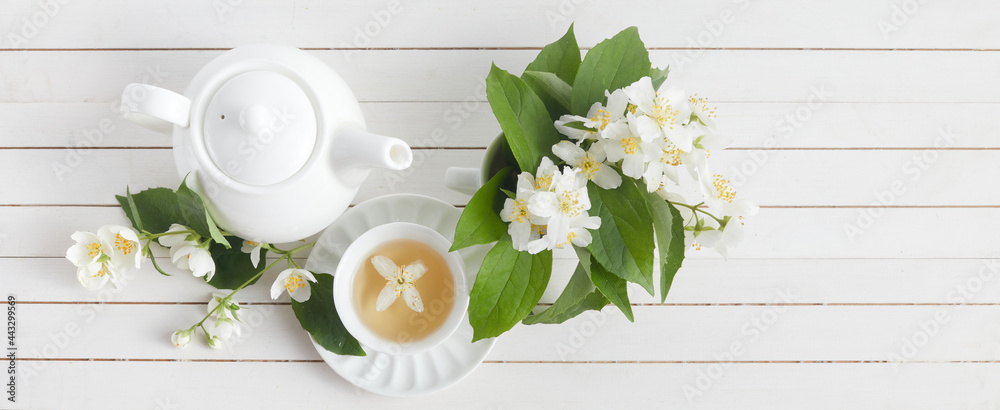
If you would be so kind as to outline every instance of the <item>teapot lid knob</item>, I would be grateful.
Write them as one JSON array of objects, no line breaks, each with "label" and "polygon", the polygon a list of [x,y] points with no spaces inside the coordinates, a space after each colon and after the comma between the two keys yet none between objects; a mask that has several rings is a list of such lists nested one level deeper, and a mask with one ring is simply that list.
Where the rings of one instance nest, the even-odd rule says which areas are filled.
[{"label": "teapot lid knob", "polygon": [[258,70],[241,73],[226,81],[212,96],[206,108],[202,125],[204,142],[210,156],[221,171],[234,180],[251,185],[264,186],[278,183],[289,178],[298,172],[310,158],[317,142],[318,121],[312,101],[297,82],[279,72],[266,70]]},{"label": "teapot lid knob", "polygon": [[263,131],[268,125],[271,122],[272,116],[268,110],[263,106],[259,104],[252,104],[242,110],[240,116],[240,124],[244,130],[252,135],[256,135]]}]

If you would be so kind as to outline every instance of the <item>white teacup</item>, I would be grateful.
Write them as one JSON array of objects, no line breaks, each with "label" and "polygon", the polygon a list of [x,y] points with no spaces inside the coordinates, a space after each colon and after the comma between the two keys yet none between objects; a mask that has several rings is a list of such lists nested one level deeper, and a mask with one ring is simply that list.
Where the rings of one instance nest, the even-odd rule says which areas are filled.
[{"label": "white teacup", "polygon": [[486,149],[481,168],[451,167],[446,169],[445,176],[445,183],[446,187],[460,193],[466,194],[471,196],[481,187],[497,172],[502,168],[503,161],[497,163],[502,154],[503,134],[499,134]]},{"label": "white teacup", "polygon": [[[375,227],[358,237],[344,253],[337,267],[333,287],[333,292],[336,309],[346,329],[364,346],[369,349],[396,356],[410,355],[428,350],[442,343],[456,331],[463,319],[469,304],[469,295],[463,261],[458,252],[449,252],[451,242],[433,229],[417,224],[406,222],[394,222]],[[400,239],[408,239],[426,244],[439,253],[446,261],[454,281],[454,302],[445,321],[439,329],[421,339],[402,343],[379,336],[370,330],[362,321],[356,309],[354,298],[355,278],[375,250],[385,243]],[[404,303],[401,299],[396,303]]]}]

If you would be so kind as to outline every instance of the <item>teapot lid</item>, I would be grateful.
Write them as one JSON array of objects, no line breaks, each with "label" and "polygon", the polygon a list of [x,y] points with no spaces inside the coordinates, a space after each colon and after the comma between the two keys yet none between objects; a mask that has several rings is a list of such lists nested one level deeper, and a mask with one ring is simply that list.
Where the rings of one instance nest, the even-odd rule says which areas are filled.
[{"label": "teapot lid", "polygon": [[234,180],[250,185],[264,186],[284,181],[298,172],[311,156],[317,141],[317,119],[314,106],[308,95],[296,81],[278,72],[266,70],[256,70],[240,73],[227,80],[211,97],[204,114],[203,131],[204,143],[210,157],[221,171]]}]

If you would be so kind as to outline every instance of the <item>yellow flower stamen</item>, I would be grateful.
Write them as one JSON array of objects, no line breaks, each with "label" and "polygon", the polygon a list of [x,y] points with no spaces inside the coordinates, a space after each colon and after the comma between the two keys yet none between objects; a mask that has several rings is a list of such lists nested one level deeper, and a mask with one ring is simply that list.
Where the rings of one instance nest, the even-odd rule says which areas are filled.
[{"label": "yellow flower stamen", "polygon": [[709,107],[707,104],[707,99],[698,97],[697,94],[695,94],[689,97],[689,102],[694,106],[696,111],[700,112],[703,116],[708,118],[712,118],[716,117],[716,112],[715,114],[716,107]]},{"label": "yellow flower stamen", "polygon": [[246,240],[244,242],[245,245],[252,246],[256,247],[257,246],[261,244],[258,242]]},{"label": "yellow flower stamen", "polygon": [[517,199],[513,201],[510,218],[510,221],[515,221],[520,223],[524,223],[528,222],[529,213],[525,199]]},{"label": "yellow flower stamen", "polygon": [[580,195],[579,191],[567,191],[559,195],[559,199],[558,208],[561,213],[571,217],[575,217],[579,215],[581,211],[579,196]]},{"label": "yellow flower stamen", "polygon": [[638,107],[632,104],[630,102],[627,106],[626,110],[630,113],[633,114],[635,114],[637,108]]},{"label": "yellow flower stamen", "polygon": [[634,155],[637,153],[639,146],[637,139],[634,137],[621,138],[620,143],[622,148],[625,153],[629,155]]},{"label": "yellow flower stamen", "polygon": [[107,276],[109,273],[108,269],[106,264],[102,264],[100,270],[96,273],[94,275],[95,278]]},{"label": "yellow flower stamen", "polygon": [[546,235],[547,231],[547,226],[545,225],[538,225],[532,224],[531,226],[532,234],[536,234],[536,233],[540,236]]},{"label": "yellow flower stamen", "polygon": [[664,149],[662,149],[662,153],[660,159],[661,162],[668,165],[677,166],[681,165],[682,161],[680,155],[683,153],[671,142],[667,141],[668,147]]},{"label": "yellow flower stamen", "polygon": [[736,191],[732,188],[730,180],[724,179],[720,174],[715,174],[713,177],[713,186],[716,191],[718,198],[730,203],[732,203],[736,195]]},{"label": "yellow flower stamen", "polygon": [[293,293],[299,289],[304,287],[305,285],[304,281],[297,275],[291,275],[286,278],[284,282],[284,286],[289,293]]},{"label": "yellow flower stamen", "polygon": [[586,154],[577,167],[589,180],[593,180],[597,172],[600,168],[601,164],[594,159],[590,154]]},{"label": "yellow flower stamen", "polygon": [[603,130],[610,122],[610,115],[608,111],[604,109],[599,109],[594,116],[589,119],[592,123],[597,123],[597,130]]},{"label": "yellow flower stamen", "polygon": [[397,298],[405,291],[413,287],[414,287],[412,276],[409,272],[404,269],[400,273],[397,277],[393,279],[391,278],[387,281],[391,284],[395,281],[394,292]]},{"label": "yellow flower stamen", "polygon": [[556,246],[557,248],[561,248],[565,245],[573,244],[572,243],[573,240],[579,237],[578,233],[573,232],[569,232],[567,235],[566,240],[565,242],[561,243]]},{"label": "yellow flower stamen", "polygon": [[101,247],[99,243],[93,242],[95,243],[90,243],[85,246],[85,247],[88,251],[88,255],[92,258],[94,258],[101,254]]},{"label": "yellow flower stamen", "polygon": [[652,113],[649,115],[662,127],[667,127],[672,129],[677,115],[680,113],[669,104],[669,99],[666,98],[657,94],[654,98],[654,102],[652,106]]},{"label": "yellow flower stamen", "polygon": [[553,175],[551,174],[547,174],[539,176],[535,179],[535,188],[539,190],[548,190],[551,186]]},{"label": "yellow flower stamen", "polygon": [[131,254],[134,250],[134,242],[124,238],[120,233],[116,235],[115,242],[115,247],[124,254],[127,255]]}]

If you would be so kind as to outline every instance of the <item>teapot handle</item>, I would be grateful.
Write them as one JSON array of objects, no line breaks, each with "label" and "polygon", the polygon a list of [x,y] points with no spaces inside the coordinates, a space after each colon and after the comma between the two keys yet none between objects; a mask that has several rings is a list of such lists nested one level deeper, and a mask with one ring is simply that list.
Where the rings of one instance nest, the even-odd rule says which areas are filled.
[{"label": "teapot handle", "polygon": [[478,168],[448,167],[445,173],[445,183],[446,187],[463,194],[474,195],[482,185],[481,175],[482,171]]},{"label": "teapot handle", "polygon": [[170,135],[174,125],[184,128],[188,127],[191,104],[190,100],[183,96],[172,91],[142,83],[133,83],[126,86],[121,99],[120,111],[123,117],[131,122],[157,132]]}]

